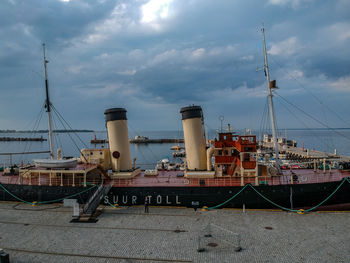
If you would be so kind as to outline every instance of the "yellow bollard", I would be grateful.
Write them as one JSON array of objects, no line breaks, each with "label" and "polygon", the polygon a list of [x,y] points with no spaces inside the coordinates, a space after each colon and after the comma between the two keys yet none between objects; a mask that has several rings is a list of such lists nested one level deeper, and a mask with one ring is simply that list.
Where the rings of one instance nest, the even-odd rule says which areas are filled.
[{"label": "yellow bollard", "polygon": [[297,213],[300,214],[304,214],[305,210],[301,209],[300,210],[299,209]]},{"label": "yellow bollard", "polygon": [[208,207],[207,206],[203,206],[202,209],[202,211],[208,211]]}]

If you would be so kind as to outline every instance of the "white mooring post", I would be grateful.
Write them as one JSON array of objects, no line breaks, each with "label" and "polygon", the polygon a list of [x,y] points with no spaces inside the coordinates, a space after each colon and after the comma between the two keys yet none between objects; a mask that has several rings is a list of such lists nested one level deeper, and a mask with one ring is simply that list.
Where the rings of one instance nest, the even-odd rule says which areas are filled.
[{"label": "white mooring post", "polygon": [[316,159],[314,159],[314,172],[316,172]]},{"label": "white mooring post", "polygon": [[240,156],[240,160],[241,168],[240,166],[241,170],[240,169],[241,176],[241,186],[244,186],[244,175],[243,160],[242,162],[243,158],[243,154],[241,151]]}]

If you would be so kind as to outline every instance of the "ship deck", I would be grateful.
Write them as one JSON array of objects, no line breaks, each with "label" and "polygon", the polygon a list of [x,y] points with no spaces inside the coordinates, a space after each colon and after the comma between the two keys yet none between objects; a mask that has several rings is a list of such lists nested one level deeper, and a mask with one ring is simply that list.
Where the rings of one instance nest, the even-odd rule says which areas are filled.
[{"label": "ship deck", "polygon": [[[75,168],[64,170],[51,170],[36,168],[28,168],[29,174],[36,174],[31,176],[5,175],[2,171],[0,174],[0,184],[6,184],[30,185],[65,186],[87,186],[90,184],[97,184],[101,182],[100,176],[91,176],[87,173],[97,168],[97,165],[81,164]],[[218,187],[224,187],[241,186],[241,177],[231,177],[209,178],[202,179],[196,178],[183,178],[183,171],[159,171],[157,176],[146,176],[144,172],[130,179],[114,179],[113,187]],[[308,184],[317,183],[336,182],[350,176],[350,170],[343,171],[335,170],[323,172],[323,170],[317,170],[316,172],[312,169],[295,169],[292,171],[283,171],[283,176],[259,176],[257,181],[255,177],[244,177],[243,185],[250,183],[254,186],[258,181],[258,184],[269,185],[290,185],[293,173],[298,179],[292,182],[294,184]]]}]

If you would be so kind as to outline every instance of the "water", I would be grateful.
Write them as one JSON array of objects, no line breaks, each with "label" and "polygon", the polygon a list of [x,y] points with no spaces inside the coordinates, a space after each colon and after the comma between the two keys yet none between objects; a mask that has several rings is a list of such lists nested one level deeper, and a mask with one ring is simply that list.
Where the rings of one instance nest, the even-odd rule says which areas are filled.
[{"label": "water", "polygon": [[[81,132],[76,134],[70,133],[54,133],[55,148],[60,147],[62,151],[62,156],[69,156],[78,157],[80,154],[80,150],[84,148],[100,148],[101,146],[108,147],[108,144],[104,145],[99,144],[97,145],[90,144],[90,140],[96,135],[97,139],[107,139],[107,132]],[[130,147],[132,158],[136,157],[136,165],[145,169],[154,169],[157,162],[165,157],[172,161],[172,152],[170,148],[173,144],[130,144]],[[0,142],[0,153],[36,152],[49,150],[48,141],[40,142],[28,142],[12,141],[10,142]],[[13,164],[22,162],[25,163],[31,163],[34,158],[48,158],[49,154],[45,153],[46,154],[26,154],[12,155],[11,160],[9,155],[0,155],[0,166],[9,165],[12,160]],[[140,135],[155,139],[160,138],[182,138],[178,131],[170,131],[162,132],[141,132],[136,134],[129,131],[129,137],[133,139],[136,135]],[[0,137],[41,137],[48,139],[47,133],[38,133],[34,135],[30,133],[0,133]]]},{"label": "water", "polygon": [[[336,130],[336,132],[328,130],[288,130],[287,135],[288,139],[297,141],[300,148],[304,142],[304,148],[314,149],[327,152],[334,152],[335,148],[339,154],[350,156],[350,130]],[[172,152],[169,148],[175,144],[130,144],[132,158],[136,157],[136,164],[144,169],[153,169],[157,161],[164,158],[172,159]],[[95,145],[90,145],[90,140],[94,138],[94,134],[99,139],[107,139],[107,132],[85,132],[77,134],[81,140],[81,142],[75,134],[71,133],[55,133],[55,145],[61,147],[63,156],[72,156],[76,157],[80,155],[79,151],[83,148],[95,148]],[[0,153],[27,152],[48,151],[48,141],[40,142],[22,142],[14,141],[12,142],[0,142]],[[9,165],[11,161],[18,164],[22,161],[25,163],[31,163],[34,158],[47,158],[49,154],[45,154],[17,155],[12,155],[12,161],[9,156],[0,155],[0,166],[4,165]],[[162,138],[182,138],[183,134],[178,131],[159,131],[149,132],[129,132],[129,137],[132,138],[137,135],[140,135],[155,139]],[[47,139],[47,134],[43,133],[39,133],[34,135],[27,133],[1,133],[0,137],[38,137],[42,136]],[[213,138],[217,132],[209,130],[209,138]],[[285,135],[284,130],[281,135]],[[73,143],[70,137],[74,139]],[[242,134],[241,131],[236,133]],[[98,149],[101,145],[96,146]]]}]

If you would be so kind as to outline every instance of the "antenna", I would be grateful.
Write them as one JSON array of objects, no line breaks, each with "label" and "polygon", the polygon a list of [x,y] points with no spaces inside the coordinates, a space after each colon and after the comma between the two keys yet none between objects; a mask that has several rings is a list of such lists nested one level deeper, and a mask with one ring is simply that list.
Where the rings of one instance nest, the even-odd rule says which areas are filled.
[{"label": "antenna", "polygon": [[224,116],[220,116],[219,119],[221,124],[220,129],[221,134],[223,130],[223,124]]}]

